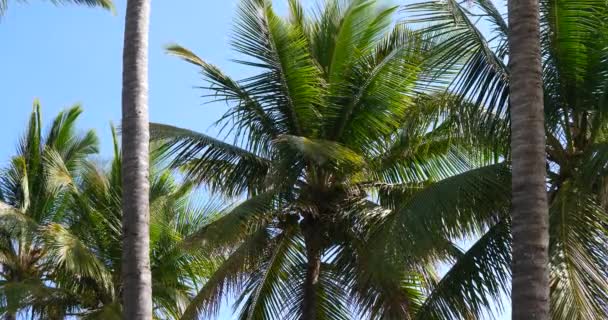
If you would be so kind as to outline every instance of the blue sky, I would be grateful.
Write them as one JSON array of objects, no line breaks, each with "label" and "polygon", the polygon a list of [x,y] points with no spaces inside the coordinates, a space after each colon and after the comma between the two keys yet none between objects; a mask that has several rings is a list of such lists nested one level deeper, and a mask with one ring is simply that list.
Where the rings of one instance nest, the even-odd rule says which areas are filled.
[{"label": "blue sky", "polygon": [[[109,157],[111,150],[109,127],[110,120],[119,125],[120,119],[122,37],[125,0],[116,0],[116,16],[102,10],[71,6],[55,7],[44,1],[32,1],[28,4],[12,2],[8,11],[0,22],[0,107],[4,118],[0,127],[0,165],[4,165],[15,150],[17,141],[26,124],[34,99],[38,98],[41,102],[45,124],[61,110],[76,103],[81,103],[85,111],[79,124],[82,129],[94,128],[102,140],[102,157]],[[245,72],[229,60],[234,57],[229,45],[232,20],[238,0],[183,0],[177,1],[157,0],[152,2],[150,41],[150,120],[189,128],[214,134],[218,131],[210,126],[225,111],[225,106],[220,103],[202,105],[201,91],[192,87],[203,84],[195,68],[164,53],[163,46],[176,42],[190,49],[208,61],[217,65],[229,74],[237,78]],[[275,1],[277,10],[285,12],[285,1]],[[219,319],[230,319],[229,307],[224,309]],[[313,0],[303,0],[307,4]]]}]

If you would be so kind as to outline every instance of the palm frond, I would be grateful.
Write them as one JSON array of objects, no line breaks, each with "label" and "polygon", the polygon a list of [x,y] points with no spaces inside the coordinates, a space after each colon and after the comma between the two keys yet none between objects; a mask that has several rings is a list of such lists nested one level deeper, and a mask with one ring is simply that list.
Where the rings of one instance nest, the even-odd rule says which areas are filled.
[{"label": "palm frond", "polygon": [[244,81],[243,88],[266,108],[268,113],[272,113],[276,123],[286,129],[288,133],[296,135],[315,133],[314,124],[320,124],[318,108],[323,105],[323,90],[318,69],[309,53],[307,40],[300,29],[294,27],[275,15],[268,0],[243,0],[239,8],[233,43],[235,50],[253,60],[238,62],[262,69],[263,72]]},{"label": "palm frond", "polygon": [[160,151],[168,158],[172,158],[172,166],[183,169],[189,179],[198,183],[206,183],[212,190],[235,196],[247,191],[251,192],[264,191],[255,189],[264,181],[269,169],[269,161],[248,151],[200,133],[171,126],[152,123],[151,128],[151,139],[163,142]]},{"label": "palm frond", "polygon": [[[244,88],[242,84],[231,78],[223,73],[216,67],[206,62],[187,49],[178,45],[171,45],[166,48],[169,53],[179,57],[201,68],[201,72],[210,85],[204,89],[211,91],[210,97],[216,99],[225,101],[230,104],[235,104],[218,122],[225,120],[234,120],[236,128],[247,128],[248,132],[247,137],[247,145],[254,153],[261,154],[268,154],[268,145],[270,140],[276,138],[277,135],[287,133],[284,129],[278,126],[276,116],[271,109],[265,109],[263,105]],[[239,131],[234,134],[238,137],[241,132]]]},{"label": "palm frond", "polygon": [[183,320],[196,320],[198,315],[211,316],[215,315],[219,310],[223,298],[230,294],[240,290],[244,284],[246,273],[253,272],[259,264],[260,256],[264,251],[270,239],[266,229],[261,229],[244,240],[226,259],[207,281],[204,285],[192,299],[180,319]]},{"label": "palm frond", "polygon": [[416,315],[416,319],[479,319],[491,315],[491,307],[500,305],[501,294],[509,294],[511,257],[510,232],[508,220],[503,220],[492,227],[465,252],[456,255],[455,262],[437,284],[431,287],[430,293]]},{"label": "palm frond", "polygon": [[331,125],[334,129],[331,136],[350,145],[368,149],[370,144],[389,135],[397,130],[405,118],[407,108],[413,106],[413,96],[423,70],[423,63],[426,49],[421,38],[415,33],[398,24],[390,33],[373,42],[371,52],[353,63],[349,70],[350,74],[342,77],[342,82],[334,85],[341,86],[340,91],[335,94],[340,96],[340,101],[335,103],[341,108],[337,113],[336,119]]},{"label": "palm frond", "polygon": [[572,107],[576,107],[579,101],[593,97],[597,76],[606,71],[603,62],[603,53],[604,47],[608,40],[598,28],[605,23],[606,4],[602,1],[590,0],[571,4],[558,1],[540,1],[541,24],[544,31],[541,40],[543,55],[546,60],[544,69],[549,97],[553,98],[556,89],[561,100],[555,103],[567,103]]},{"label": "palm frond", "polygon": [[474,15],[456,0],[441,1],[435,0],[410,5],[405,8],[414,14],[414,18],[409,22],[421,24],[430,24],[421,30],[425,33],[430,34],[437,39],[437,43],[433,50],[430,67],[437,71],[437,77],[456,71],[452,87],[455,93],[464,97],[470,97],[478,107],[483,107],[491,113],[502,115],[506,113],[508,93],[508,73],[504,60],[507,55],[505,24],[497,9],[488,1],[472,1],[491,24],[490,28],[496,32],[496,38],[488,40],[477,24],[473,21]]},{"label": "palm frond", "polygon": [[242,305],[240,313],[239,319],[245,320],[278,319],[284,317],[289,307],[290,295],[294,293],[293,280],[290,270],[296,267],[301,267],[305,260],[303,250],[301,246],[302,240],[289,233],[282,233],[275,236],[272,240],[268,252],[258,270],[253,272],[248,279],[238,301],[234,305]]},{"label": "palm frond", "polygon": [[306,138],[306,137],[287,135],[283,135],[274,141],[278,145],[283,145],[292,150],[299,153],[306,159],[314,162],[320,165],[331,164],[337,166],[349,166],[357,168],[364,166],[364,161],[363,157],[347,147],[332,141]]},{"label": "palm frond", "polygon": [[250,198],[242,202],[231,208],[228,208],[225,213],[220,214],[218,218],[192,234],[185,241],[185,246],[192,247],[202,245],[206,247],[214,248],[218,249],[227,246],[233,245],[268,224],[276,205],[276,193],[272,192],[268,192]]},{"label": "palm frond", "polygon": [[[399,243],[410,245],[415,244],[420,251],[435,247],[436,239],[455,239],[481,233],[507,213],[510,201],[510,172],[504,163],[478,168],[428,185],[423,189],[411,195],[407,193],[393,192],[386,195],[393,196],[406,195],[401,199],[380,199],[381,202],[387,201],[395,204],[396,208],[392,214],[388,215],[383,224],[379,227],[377,236],[399,247]],[[377,243],[385,243],[381,240]]]},{"label": "palm frond", "polygon": [[605,273],[607,252],[605,242],[608,237],[605,226],[608,221],[608,214],[590,196],[587,192],[582,192],[573,183],[565,183],[558,192],[550,208],[550,226],[551,244],[550,248],[551,276],[551,310],[553,319],[592,319],[603,316],[607,311],[608,274]]},{"label": "palm frond", "polygon": [[93,7],[101,7],[105,9],[114,11],[114,6],[111,0],[50,0],[53,2],[57,4],[65,4],[70,3],[82,5],[85,5]]},{"label": "palm frond", "polygon": [[113,291],[112,275],[106,268],[102,262],[98,260],[95,254],[91,250],[66,228],[58,224],[50,224],[43,228],[42,232],[46,242],[48,251],[47,256],[50,264],[68,272],[74,277],[84,277],[98,281],[100,286],[109,292]]},{"label": "palm frond", "polygon": [[[112,0],[51,0],[51,2],[58,5],[67,4],[73,4],[84,5],[92,7],[100,7],[107,10],[114,12],[115,10]],[[8,8],[8,0],[0,0],[0,19]],[[24,2],[26,0],[20,0]]]}]

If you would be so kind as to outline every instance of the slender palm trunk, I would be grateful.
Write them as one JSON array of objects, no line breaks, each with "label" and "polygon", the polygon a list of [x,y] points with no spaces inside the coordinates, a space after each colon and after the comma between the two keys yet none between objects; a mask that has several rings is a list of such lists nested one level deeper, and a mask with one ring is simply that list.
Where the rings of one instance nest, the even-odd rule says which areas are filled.
[{"label": "slender palm trunk", "polygon": [[307,261],[306,276],[304,286],[304,292],[302,306],[302,320],[314,320],[316,319],[318,303],[317,293],[321,262],[321,238],[316,225],[316,220],[310,216],[308,216],[302,221],[302,225],[307,255]]},{"label": "slender palm trunk", "polygon": [[546,184],[545,135],[544,126],[542,72],[540,45],[539,12],[538,0],[508,0],[510,62],[509,63],[510,75],[511,141],[513,174],[512,183],[513,200],[512,204],[513,259],[512,320],[549,320],[549,293],[548,248],[549,243],[548,226],[548,212]]},{"label": "slender palm trunk", "polygon": [[148,78],[147,61],[150,0],[127,0],[127,6],[124,41],[123,62],[122,123],[122,151],[123,163],[122,168],[123,202],[123,254],[122,258],[123,302],[123,318],[131,320],[152,320],[152,296],[149,251],[149,134],[148,107]]}]

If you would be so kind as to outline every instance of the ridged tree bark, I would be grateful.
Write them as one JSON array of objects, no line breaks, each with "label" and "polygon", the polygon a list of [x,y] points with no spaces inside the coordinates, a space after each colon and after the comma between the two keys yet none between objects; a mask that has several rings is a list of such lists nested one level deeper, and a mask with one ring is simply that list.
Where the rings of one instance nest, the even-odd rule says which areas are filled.
[{"label": "ridged tree bark", "polygon": [[148,108],[148,41],[150,0],[128,0],[126,13],[123,56],[122,122],[122,144],[123,226],[122,287],[123,311],[123,320],[152,320],[152,300],[151,277],[149,254],[149,131]]},{"label": "ridged tree bark", "polygon": [[512,320],[548,320],[550,315],[548,250],[549,240],[548,226],[549,222],[546,183],[545,131],[544,126],[542,70],[540,43],[539,12],[538,0],[508,0],[509,31],[510,108],[511,116],[512,186],[513,281],[512,294]]},{"label": "ridged tree bark", "polygon": [[317,315],[318,302],[317,293],[321,264],[321,237],[316,226],[316,221],[312,216],[308,216],[302,221],[302,225],[307,255],[307,263],[302,305],[302,320],[315,320]]}]

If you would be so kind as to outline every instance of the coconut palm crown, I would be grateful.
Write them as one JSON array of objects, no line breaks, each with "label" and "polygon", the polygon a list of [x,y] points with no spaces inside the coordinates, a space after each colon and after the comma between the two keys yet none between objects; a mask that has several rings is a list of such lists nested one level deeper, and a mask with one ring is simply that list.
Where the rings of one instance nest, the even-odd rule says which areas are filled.
[{"label": "coconut palm crown", "polygon": [[[85,319],[121,319],[122,306],[121,301],[122,284],[121,271],[121,164],[120,150],[114,133],[114,158],[108,167],[90,159],[98,150],[98,140],[94,131],[77,132],[76,125],[82,110],[79,105],[69,108],[55,117],[47,133],[43,133],[40,106],[36,103],[24,136],[18,146],[17,153],[1,174],[0,184],[0,315],[6,320],[28,315],[33,319],[63,319],[70,316]],[[155,319],[179,319],[197,288],[194,283],[202,283],[215,267],[216,261],[196,250],[187,250],[182,241],[213,219],[215,206],[199,207],[193,199],[193,186],[189,183],[178,183],[169,170],[161,170],[157,160],[153,160],[151,176],[151,258],[152,264]]]},{"label": "coconut palm crown", "polygon": [[[276,15],[269,0],[243,0],[240,5],[232,44],[239,57],[236,62],[259,71],[253,76],[237,81],[182,46],[172,45],[167,51],[197,66],[208,84],[204,88],[210,101],[226,101],[230,108],[220,121],[233,143],[182,128],[152,123],[152,138],[163,142],[163,154],[193,182],[207,186],[210,191],[230,197],[247,198],[189,239],[188,244],[222,252],[228,257],[193,300],[181,319],[191,319],[216,314],[225,295],[236,294],[241,319],[456,319],[480,317],[506,287],[506,277],[491,277],[494,272],[504,275],[509,266],[508,193],[508,168],[474,146],[486,145],[486,139],[473,133],[484,118],[476,113],[468,113],[467,103],[455,96],[437,94],[437,85],[429,86],[432,75],[426,66],[433,44],[403,26],[393,24],[397,7],[382,7],[375,1],[329,1],[310,14],[295,0],[289,2],[290,16],[286,19]],[[459,237],[488,231],[465,253],[452,242]],[[456,259],[456,263],[440,281],[435,263]]]},{"label": "coconut palm crown", "polygon": [[56,308],[55,299],[65,298],[64,292],[49,285],[50,277],[55,266],[48,263],[44,241],[43,230],[53,223],[61,220],[65,209],[66,197],[62,189],[54,187],[53,177],[63,177],[49,174],[50,164],[61,162],[63,173],[69,176],[77,173],[86,157],[97,152],[98,142],[96,135],[92,130],[78,135],[75,125],[82,110],[78,105],[58,114],[47,133],[43,133],[40,106],[36,101],[24,136],[18,144],[17,153],[3,171],[0,180],[0,202],[4,204],[0,210],[2,244],[0,248],[2,259],[0,265],[2,272],[2,279],[0,290],[2,312],[9,319],[14,319],[15,314],[24,307],[29,307],[32,314],[44,317],[61,317],[66,313],[65,309]]}]

